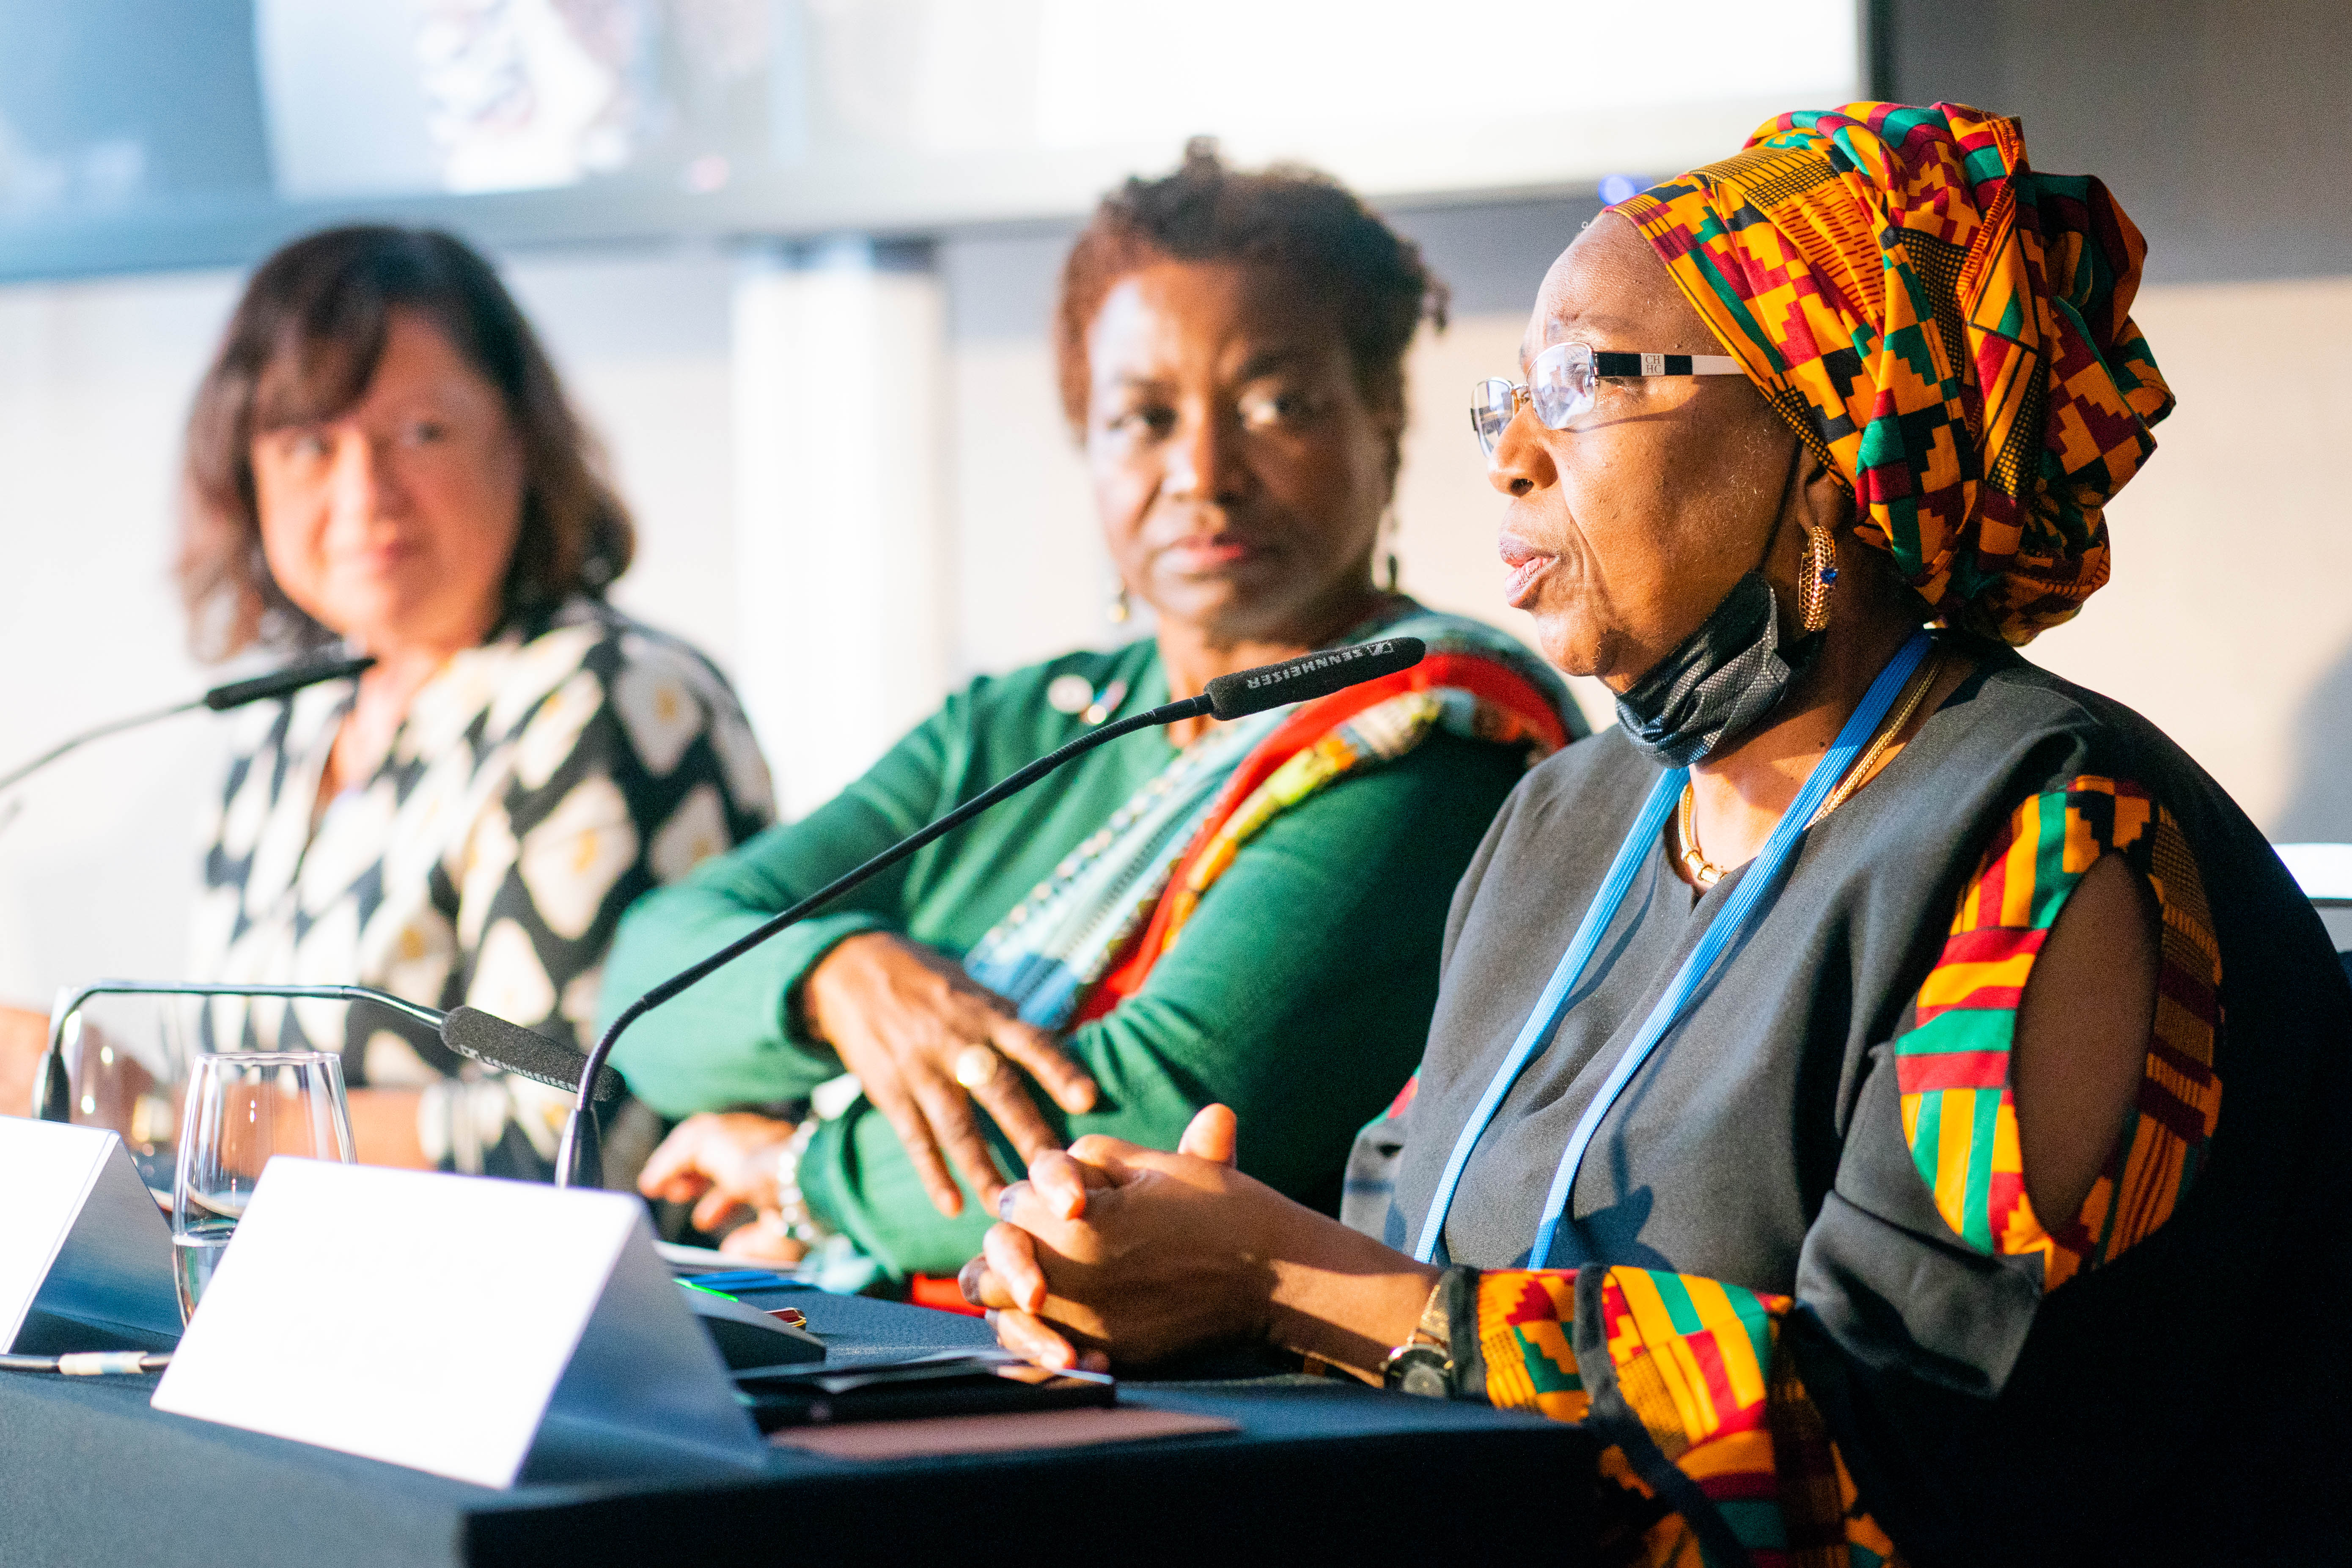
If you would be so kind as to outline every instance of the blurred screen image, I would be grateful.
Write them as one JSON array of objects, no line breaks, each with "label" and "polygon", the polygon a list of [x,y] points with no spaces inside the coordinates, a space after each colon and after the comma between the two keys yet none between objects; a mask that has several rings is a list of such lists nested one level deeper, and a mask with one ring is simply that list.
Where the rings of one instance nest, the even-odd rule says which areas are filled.
[{"label": "blurred screen image", "polygon": [[[1073,216],[1132,169],[1157,165],[1189,135],[1211,132],[1240,161],[1303,160],[1377,197],[1588,191],[1605,175],[1700,163],[1789,101],[1839,101],[1863,87],[1863,31],[1854,0],[1696,1],[1675,7],[1629,7],[1600,0],[1495,0],[1471,15],[1430,0],[1201,0],[1174,20],[1151,8],[1080,0],[257,0],[187,8],[166,0],[98,0],[71,7],[15,7],[0,19],[0,277],[101,268],[100,258],[173,267],[239,259],[331,213],[458,225],[492,244],[871,230]],[[1517,37],[1576,40],[1544,70],[1496,69]],[[1683,49],[1678,41],[1714,26],[1744,40],[1738,51]]]}]

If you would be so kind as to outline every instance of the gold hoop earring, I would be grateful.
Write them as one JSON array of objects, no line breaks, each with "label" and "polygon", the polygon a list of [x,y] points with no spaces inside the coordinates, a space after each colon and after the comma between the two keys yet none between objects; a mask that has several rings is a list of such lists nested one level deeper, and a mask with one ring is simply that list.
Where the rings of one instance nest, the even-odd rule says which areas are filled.
[{"label": "gold hoop earring", "polygon": [[1125,624],[1130,617],[1131,611],[1129,591],[1123,582],[1114,593],[1107,607],[1107,617],[1112,624]]},{"label": "gold hoop earring", "polygon": [[1839,575],[1835,539],[1831,530],[1808,527],[1801,558],[1798,595],[1801,626],[1806,635],[1820,631],[1826,626],[1829,616],[1829,600]]}]

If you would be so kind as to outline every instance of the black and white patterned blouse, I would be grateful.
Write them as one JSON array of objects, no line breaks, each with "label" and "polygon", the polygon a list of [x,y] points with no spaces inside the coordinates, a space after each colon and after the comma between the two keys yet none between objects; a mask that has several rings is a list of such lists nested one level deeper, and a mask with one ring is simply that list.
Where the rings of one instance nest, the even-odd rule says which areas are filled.
[{"label": "black and white patterned blouse", "polygon": [[[621,914],[635,898],[760,831],[773,816],[770,775],[731,689],[699,653],[593,600],[576,599],[452,660],[417,692],[382,765],[318,808],[318,782],[353,692],[349,682],[315,688],[256,711],[237,743],[207,857],[194,939],[194,973],[202,979],[252,983],[360,983],[439,1008],[466,1004],[587,1047],[602,965]],[[331,1049],[341,1052],[348,1085],[424,1089],[418,1128],[426,1152],[446,1169],[542,1178],[549,1173],[570,1097],[464,1062],[425,1032],[375,1006],[217,998],[201,1017],[203,1048]]]}]

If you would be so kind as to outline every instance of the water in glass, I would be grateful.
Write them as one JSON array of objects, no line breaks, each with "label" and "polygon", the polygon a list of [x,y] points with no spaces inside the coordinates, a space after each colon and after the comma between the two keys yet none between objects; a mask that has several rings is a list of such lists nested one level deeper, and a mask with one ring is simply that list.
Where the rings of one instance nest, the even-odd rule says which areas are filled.
[{"label": "water in glass", "polygon": [[238,1052],[200,1056],[191,1064],[172,1194],[176,1279],[184,1320],[192,1316],[269,1160],[278,1154],[349,1162],[354,1157],[340,1058],[323,1052]]}]

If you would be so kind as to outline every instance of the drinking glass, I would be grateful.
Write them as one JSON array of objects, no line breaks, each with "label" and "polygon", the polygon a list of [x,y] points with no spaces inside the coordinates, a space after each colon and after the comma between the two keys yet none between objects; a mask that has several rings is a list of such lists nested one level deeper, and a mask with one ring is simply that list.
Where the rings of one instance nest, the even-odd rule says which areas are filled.
[{"label": "drinking glass", "polygon": [[355,1158],[339,1057],[326,1052],[233,1052],[198,1056],[190,1067],[173,1189],[173,1234],[178,1293],[184,1321],[192,1315],[268,1161],[278,1153],[349,1163]]}]

